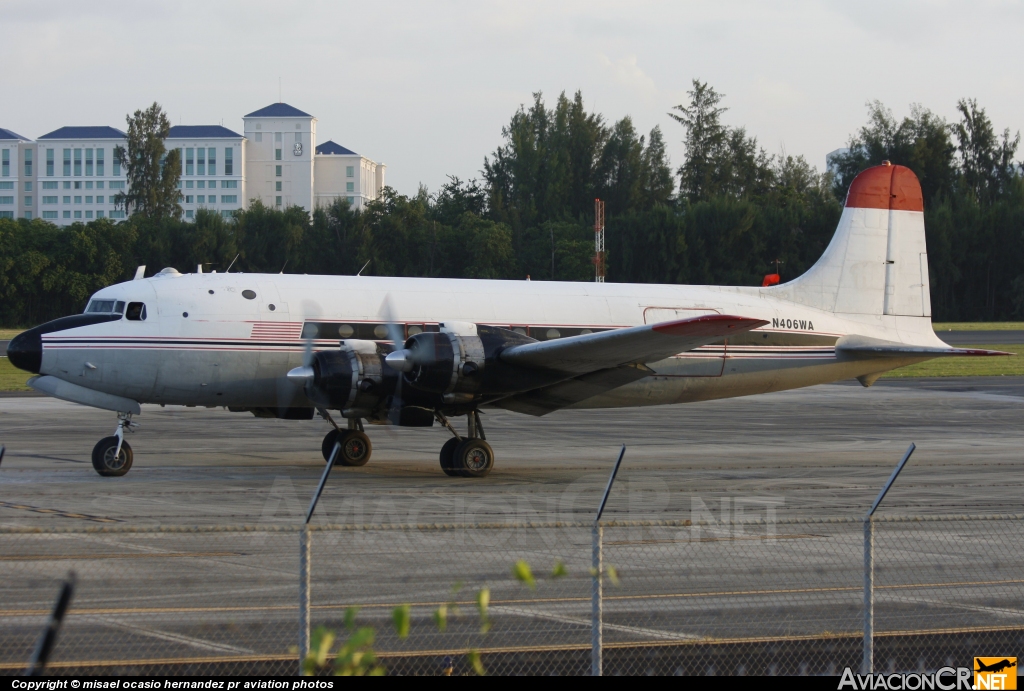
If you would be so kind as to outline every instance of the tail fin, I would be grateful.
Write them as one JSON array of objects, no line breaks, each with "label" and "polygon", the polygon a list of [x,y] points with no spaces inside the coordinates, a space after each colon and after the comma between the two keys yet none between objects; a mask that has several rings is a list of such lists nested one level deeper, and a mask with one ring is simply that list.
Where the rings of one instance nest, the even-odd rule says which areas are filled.
[{"label": "tail fin", "polygon": [[886,163],[860,172],[851,185],[835,235],[821,258],[808,272],[791,282],[767,290],[774,296],[833,313],[925,317],[931,316],[922,191],[916,175],[906,167]]}]

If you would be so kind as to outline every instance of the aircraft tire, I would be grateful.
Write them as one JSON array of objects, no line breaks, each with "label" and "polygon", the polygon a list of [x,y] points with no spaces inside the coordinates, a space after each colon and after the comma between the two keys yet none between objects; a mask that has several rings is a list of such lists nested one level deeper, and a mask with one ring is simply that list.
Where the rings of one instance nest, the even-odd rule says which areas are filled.
[{"label": "aircraft tire", "polygon": [[489,474],[494,464],[494,451],[484,439],[465,439],[457,447],[454,452],[454,464],[461,475],[465,477],[482,478]]},{"label": "aircraft tire", "polygon": [[440,466],[444,473],[449,476],[460,476],[461,474],[455,466],[454,461],[454,457],[455,449],[461,441],[453,436],[445,442],[440,451]]},{"label": "aircraft tire", "polygon": [[125,475],[131,468],[133,460],[133,452],[127,441],[122,442],[120,452],[115,459],[115,452],[117,448],[118,436],[110,436],[102,439],[95,445],[92,454],[92,463],[94,468],[99,475],[105,477],[117,477]]},{"label": "aircraft tire", "polygon": [[357,430],[348,430],[341,439],[341,449],[337,461],[346,466],[354,467],[363,466],[369,461],[372,451],[372,445],[368,436],[364,433]]},{"label": "aircraft tire", "polygon": [[332,452],[339,433],[337,429],[332,429],[324,438],[322,444],[322,452],[325,463],[329,461]]}]

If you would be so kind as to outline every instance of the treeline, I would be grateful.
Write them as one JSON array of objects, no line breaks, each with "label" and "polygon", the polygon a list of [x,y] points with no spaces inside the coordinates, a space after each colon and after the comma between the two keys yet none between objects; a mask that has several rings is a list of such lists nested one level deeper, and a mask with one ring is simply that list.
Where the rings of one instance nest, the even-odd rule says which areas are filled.
[{"label": "treeline", "polygon": [[599,197],[607,203],[608,281],[627,282],[758,285],[765,274],[779,270],[784,281],[799,275],[818,259],[835,230],[848,184],[859,171],[888,159],[917,171],[925,193],[933,308],[936,321],[1024,318],[1024,184],[1016,155],[1020,137],[999,133],[974,101],[959,102],[960,121],[951,124],[919,106],[901,121],[879,103],[870,104],[868,121],[821,173],[800,157],[768,154],[744,128],[726,126],[721,94],[695,80],[689,101],[669,113],[686,145],[684,161],[673,170],[659,126],[640,135],[629,116],[612,123],[585,108],[581,94],[561,95],[551,107],[538,95],[514,114],[502,133],[504,143],[484,159],[480,181],[451,178],[439,191],[406,196],[389,189],[358,213],[341,200],[308,214],[300,208],[277,210],[255,203],[229,220],[202,211],[189,223],[172,214],[136,212],[127,222],[99,220],[62,229],[42,221],[0,219],[0,321],[7,326],[28,325],[81,310],[90,292],[132,276],[137,265],[147,264],[149,275],[168,265],[183,271],[224,270],[237,257],[233,271],[381,275],[593,281],[593,203]]}]

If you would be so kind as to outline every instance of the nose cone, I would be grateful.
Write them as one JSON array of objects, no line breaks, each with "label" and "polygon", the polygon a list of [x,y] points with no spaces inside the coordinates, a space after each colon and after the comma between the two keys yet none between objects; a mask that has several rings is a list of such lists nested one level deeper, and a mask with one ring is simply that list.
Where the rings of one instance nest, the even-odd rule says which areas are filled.
[{"label": "nose cone", "polygon": [[7,354],[10,363],[23,370],[36,374],[40,373],[42,354],[41,335],[37,328],[21,333],[8,343]]}]

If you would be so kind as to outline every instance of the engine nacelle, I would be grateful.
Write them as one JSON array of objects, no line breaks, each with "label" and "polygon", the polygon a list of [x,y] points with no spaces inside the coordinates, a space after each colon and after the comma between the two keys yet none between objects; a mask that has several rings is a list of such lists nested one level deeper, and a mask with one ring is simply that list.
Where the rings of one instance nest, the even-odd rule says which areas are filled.
[{"label": "engine nacelle", "polygon": [[337,350],[321,351],[314,354],[312,360],[313,379],[307,386],[307,395],[316,403],[328,408],[341,410],[344,417],[371,417],[381,403],[391,392],[386,390],[382,355],[374,342],[349,339]]}]

